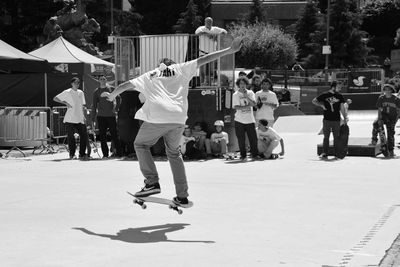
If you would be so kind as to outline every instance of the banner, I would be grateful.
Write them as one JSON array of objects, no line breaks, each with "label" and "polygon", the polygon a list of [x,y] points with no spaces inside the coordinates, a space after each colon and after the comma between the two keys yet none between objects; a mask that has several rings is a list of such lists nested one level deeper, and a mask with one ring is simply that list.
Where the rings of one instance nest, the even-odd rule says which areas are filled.
[{"label": "banner", "polygon": [[356,93],[367,92],[371,92],[371,73],[369,72],[361,72],[353,71],[355,72],[350,72],[348,76],[349,77],[348,86],[348,92]]}]

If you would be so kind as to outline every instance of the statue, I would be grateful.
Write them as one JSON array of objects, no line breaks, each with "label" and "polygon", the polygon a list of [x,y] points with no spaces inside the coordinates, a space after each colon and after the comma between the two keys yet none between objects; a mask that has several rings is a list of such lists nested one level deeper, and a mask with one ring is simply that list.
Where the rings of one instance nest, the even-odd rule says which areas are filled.
[{"label": "statue", "polygon": [[56,16],[50,18],[44,27],[43,32],[46,37],[45,45],[61,35],[70,42],[81,49],[93,55],[98,55],[99,53],[98,48],[91,43],[92,35],[96,32],[100,32],[100,24],[93,18],[89,19],[85,12],[85,6],[82,2],[82,0],[78,0],[78,4],[73,0],[55,0],[56,3],[62,1],[64,5],[62,9],[56,12]]}]

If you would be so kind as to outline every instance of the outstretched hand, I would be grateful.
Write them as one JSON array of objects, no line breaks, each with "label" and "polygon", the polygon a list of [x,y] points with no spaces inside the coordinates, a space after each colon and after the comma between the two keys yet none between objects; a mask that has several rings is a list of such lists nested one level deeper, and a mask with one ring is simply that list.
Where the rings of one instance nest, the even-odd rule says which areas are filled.
[{"label": "outstretched hand", "polygon": [[243,37],[236,37],[232,42],[231,47],[234,52],[236,52],[240,50],[242,45],[243,39]]},{"label": "outstretched hand", "polygon": [[113,102],[116,96],[115,97],[113,93],[109,93],[106,95],[106,99],[111,102]]}]

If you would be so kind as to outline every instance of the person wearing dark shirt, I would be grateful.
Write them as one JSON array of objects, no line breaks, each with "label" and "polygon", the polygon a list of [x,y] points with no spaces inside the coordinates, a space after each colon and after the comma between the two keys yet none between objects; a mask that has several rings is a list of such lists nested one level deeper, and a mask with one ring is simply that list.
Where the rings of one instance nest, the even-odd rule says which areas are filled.
[{"label": "person wearing dark shirt", "polygon": [[320,107],[324,110],[323,113],[323,132],[324,136],[323,143],[323,153],[320,155],[322,159],[327,159],[328,155],[330,133],[332,132],[334,140],[335,156],[336,158],[336,151],[338,151],[337,147],[338,143],[337,141],[339,136],[341,113],[344,118],[346,124],[348,120],[347,112],[344,106],[345,101],[343,96],[339,93],[342,86],[335,81],[334,80],[331,84],[329,91],[322,94],[312,100],[313,104]]},{"label": "person wearing dark shirt", "polygon": [[280,104],[283,103],[290,103],[291,101],[291,95],[290,91],[286,88],[284,87],[281,91],[277,93],[278,100]]},{"label": "person wearing dark shirt", "polygon": [[111,135],[111,139],[114,144],[116,156],[121,156],[119,140],[117,130],[116,116],[116,112],[117,100],[112,101],[112,102],[107,99],[107,97],[114,89],[107,84],[107,79],[105,75],[101,75],[99,78],[99,87],[94,91],[93,96],[92,121],[95,121],[97,116],[97,120],[99,131],[99,137],[101,144],[101,149],[103,154],[103,158],[107,158],[110,156],[107,141],[107,128]]},{"label": "person wearing dark shirt", "polygon": [[376,106],[378,110],[378,118],[373,122],[372,139],[371,144],[376,145],[378,139],[377,137],[380,126],[385,125],[387,129],[387,133],[388,157],[394,157],[394,144],[395,126],[397,122],[399,115],[400,103],[400,99],[393,94],[396,92],[394,85],[390,84],[384,84],[383,89],[382,88],[384,94],[380,96],[377,101]]}]

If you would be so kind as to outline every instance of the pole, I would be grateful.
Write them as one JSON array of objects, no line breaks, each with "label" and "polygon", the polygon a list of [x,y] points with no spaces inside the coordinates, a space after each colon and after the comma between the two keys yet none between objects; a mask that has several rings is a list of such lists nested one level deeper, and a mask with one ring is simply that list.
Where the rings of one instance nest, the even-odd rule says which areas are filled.
[{"label": "pole", "polygon": [[111,8],[110,6],[111,12],[111,35],[113,35],[114,31],[114,21],[113,6],[113,0],[109,1],[111,2]]},{"label": "pole", "polygon": [[[327,22],[326,39],[326,45],[329,46],[329,41],[330,23],[330,4],[331,0],[328,0],[327,11]],[[329,55],[328,52],[325,56],[325,82],[328,82],[328,78],[329,60]]]}]

